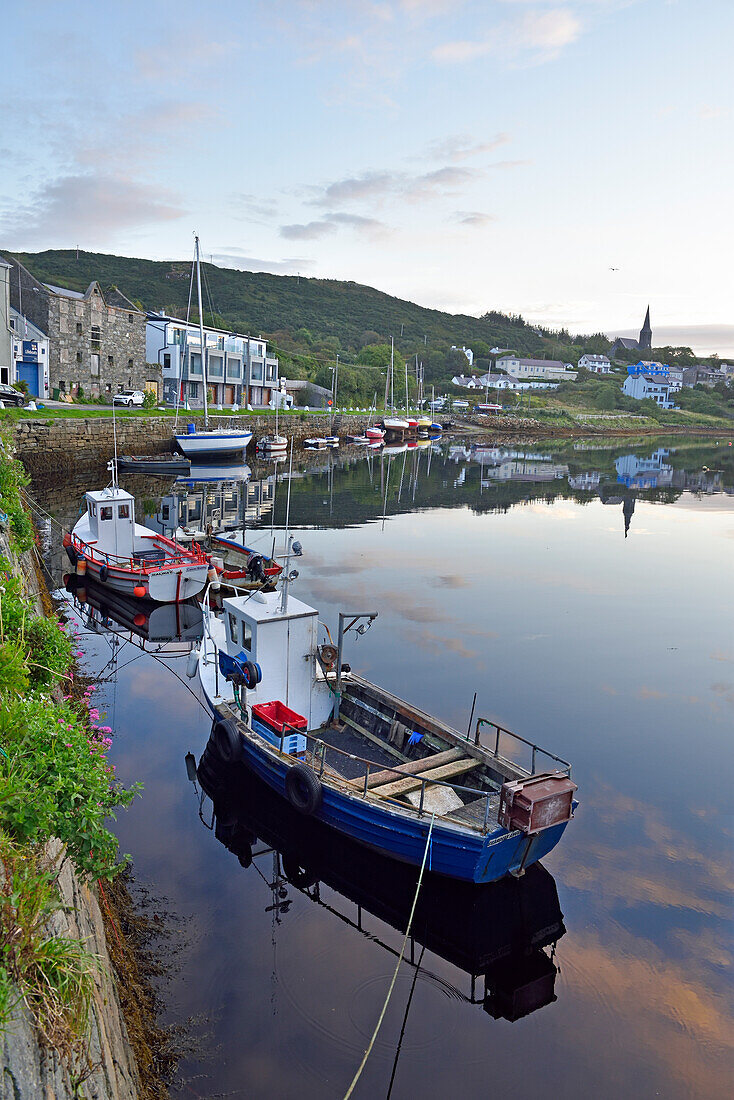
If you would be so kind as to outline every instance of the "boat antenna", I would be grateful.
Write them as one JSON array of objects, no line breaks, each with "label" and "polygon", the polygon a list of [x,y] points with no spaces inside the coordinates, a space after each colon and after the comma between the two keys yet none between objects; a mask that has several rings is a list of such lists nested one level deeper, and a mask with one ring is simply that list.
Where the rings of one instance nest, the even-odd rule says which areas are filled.
[{"label": "boat antenna", "polygon": [[113,449],[114,447],[113,460],[111,465],[112,479],[112,485],[113,491],[117,489],[117,461],[118,463],[117,448],[116,421],[114,399],[113,401],[112,409],[113,429]]},{"label": "boat antenna", "polygon": [[288,487],[286,509],[286,527],[285,534],[286,556],[284,567],[284,578],[280,610],[281,614],[285,614],[287,610],[288,598],[288,591],[290,580],[290,532],[289,528],[290,516],[290,507],[292,476],[293,450],[293,437],[291,437],[291,442],[289,468]]},{"label": "boat antenna", "polygon": [[207,360],[205,339],[204,334],[202,300],[201,281],[200,250],[199,236],[195,234],[195,256],[197,279],[197,290],[201,347],[201,354],[202,376],[203,381],[204,421],[205,428],[208,428],[208,405],[207,382]]}]

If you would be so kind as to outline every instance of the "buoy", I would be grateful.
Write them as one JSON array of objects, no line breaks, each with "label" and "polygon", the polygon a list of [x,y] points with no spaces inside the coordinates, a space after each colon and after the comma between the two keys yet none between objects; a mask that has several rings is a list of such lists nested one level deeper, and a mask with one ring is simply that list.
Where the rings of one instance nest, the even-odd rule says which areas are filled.
[{"label": "buoy", "polygon": [[142,585],[136,585],[133,590],[133,594],[138,598],[142,598],[146,596],[146,588]]},{"label": "buoy", "polygon": [[87,562],[84,557],[80,557],[76,564],[76,571],[79,576],[85,576],[87,568]]},{"label": "buoy", "polygon": [[139,612],[134,617],[133,622],[135,626],[140,627],[144,626],[147,620],[146,614]]},{"label": "buoy", "polygon": [[208,579],[212,590],[217,591],[220,589],[220,581],[215,567],[213,565],[208,568]]},{"label": "buoy", "polygon": [[199,656],[199,652],[196,647],[192,647],[187,659],[186,674],[188,678],[193,678],[196,674]]},{"label": "buoy", "polygon": [[212,556],[211,563],[216,570],[218,574],[222,574],[224,571],[224,561],[222,557],[216,556]]},{"label": "buoy", "polygon": [[65,549],[70,546],[72,541],[70,532],[65,532],[62,540],[62,544]]}]

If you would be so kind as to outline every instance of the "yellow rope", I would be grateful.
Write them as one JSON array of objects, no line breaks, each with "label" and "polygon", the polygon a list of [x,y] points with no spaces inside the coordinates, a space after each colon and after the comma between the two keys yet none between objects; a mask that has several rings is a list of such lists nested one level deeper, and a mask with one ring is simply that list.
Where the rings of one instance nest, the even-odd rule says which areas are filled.
[{"label": "yellow rope", "polygon": [[404,955],[411,928],[430,845],[433,826],[435,817],[435,812],[431,818],[422,862],[409,918],[400,952],[384,1004],[373,1033],[360,1065],[343,1099],[349,1100],[366,1064],[375,1042],[377,1035],[382,1024]]}]

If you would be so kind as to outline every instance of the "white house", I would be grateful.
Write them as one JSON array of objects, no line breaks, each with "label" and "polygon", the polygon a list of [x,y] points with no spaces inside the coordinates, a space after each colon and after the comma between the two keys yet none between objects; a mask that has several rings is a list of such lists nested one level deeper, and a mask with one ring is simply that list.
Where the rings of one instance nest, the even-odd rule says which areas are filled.
[{"label": "white house", "polygon": [[464,374],[452,377],[452,383],[457,386],[468,389],[476,389],[479,385],[479,380],[474,376],[465,376]]},{"label": "white house", "polygon": [[538,378],[556,381],[572,381],[576,379],[577,372],[566,368],[565,364],[560,361],[523,358],[512,355],[499,357],[496,361],[496,365],[519,379],[524,378]]},{"label": "white house", "polygon": [[602,474],[598,471],[586,471],[574,476],[569,475],[568,480],[569,487],[576,490],[589,491],[596,491],[599,487]]},{"label": "white house", "polygon": [[477,381],[483,389],[506,389],[517,390],[529,388],[530,384],[527,380],[522,382],[513,376],[508,374],[498,374],[489,372],[479,377]]},{"label": "white house", "polygon": [[[279,395],[278,360],[268,353],[265,340],[205,326],[204,331],[207,381],[213,404],[267,406]],[[146,327],[146,358],[148,362],[160,364],[162,371],[164,400],[171,404],[188,401],[190,406],[201,407],[203,402],[201,341],[199,326],[161,313],[148,313]]]},{"label": "white house", "polygon": [[[49,395],[49,338],[45,333],[11,306],[10,311],[10,323],[12,343],[12,360],[11,383],[25,381],[28,386],[29,396],[47,399]],[[7,381],[3,376],[0,381]]]},{"label": "white house", "polygon": [[626,378],[622,388],[623,393],[637,400],[651,398],[663,408],[670,409],[675,407],[670,397],[671,388],[668,380],[661,376],[638,374],[630,374]]},{"label": "white house", "polygon": [[578,366],[594,373],[603,374],[611,373],[612,370],[610,361],[606,355],[598,354],[590,354],[586,353],[579,359]]},{"label": "white house", "polygon": [[466,357],[470,367],[474,366],[473,365],[473,361],[474,355],[473,350],[464,346],[459,349],[456,345],[452,345],[451,350],[456,351],[460,350]]},{"label": "white house", "polygon": [[0,381],[10,385],[14,381],[11,377],[12,369],[12,330],[10,322],[10,279],[11,265],[0,259]]}]

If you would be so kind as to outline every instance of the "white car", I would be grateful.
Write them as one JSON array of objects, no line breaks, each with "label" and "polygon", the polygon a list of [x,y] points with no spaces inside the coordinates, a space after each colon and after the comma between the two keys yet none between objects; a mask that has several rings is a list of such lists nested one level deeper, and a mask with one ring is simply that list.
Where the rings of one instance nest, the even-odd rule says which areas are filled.
[{"label": "white car", "polygon": [[142,407],[144,403],[144,393],[141,391],[124,390],[114,395],[112,405],[123,405],[129,407]]}]

